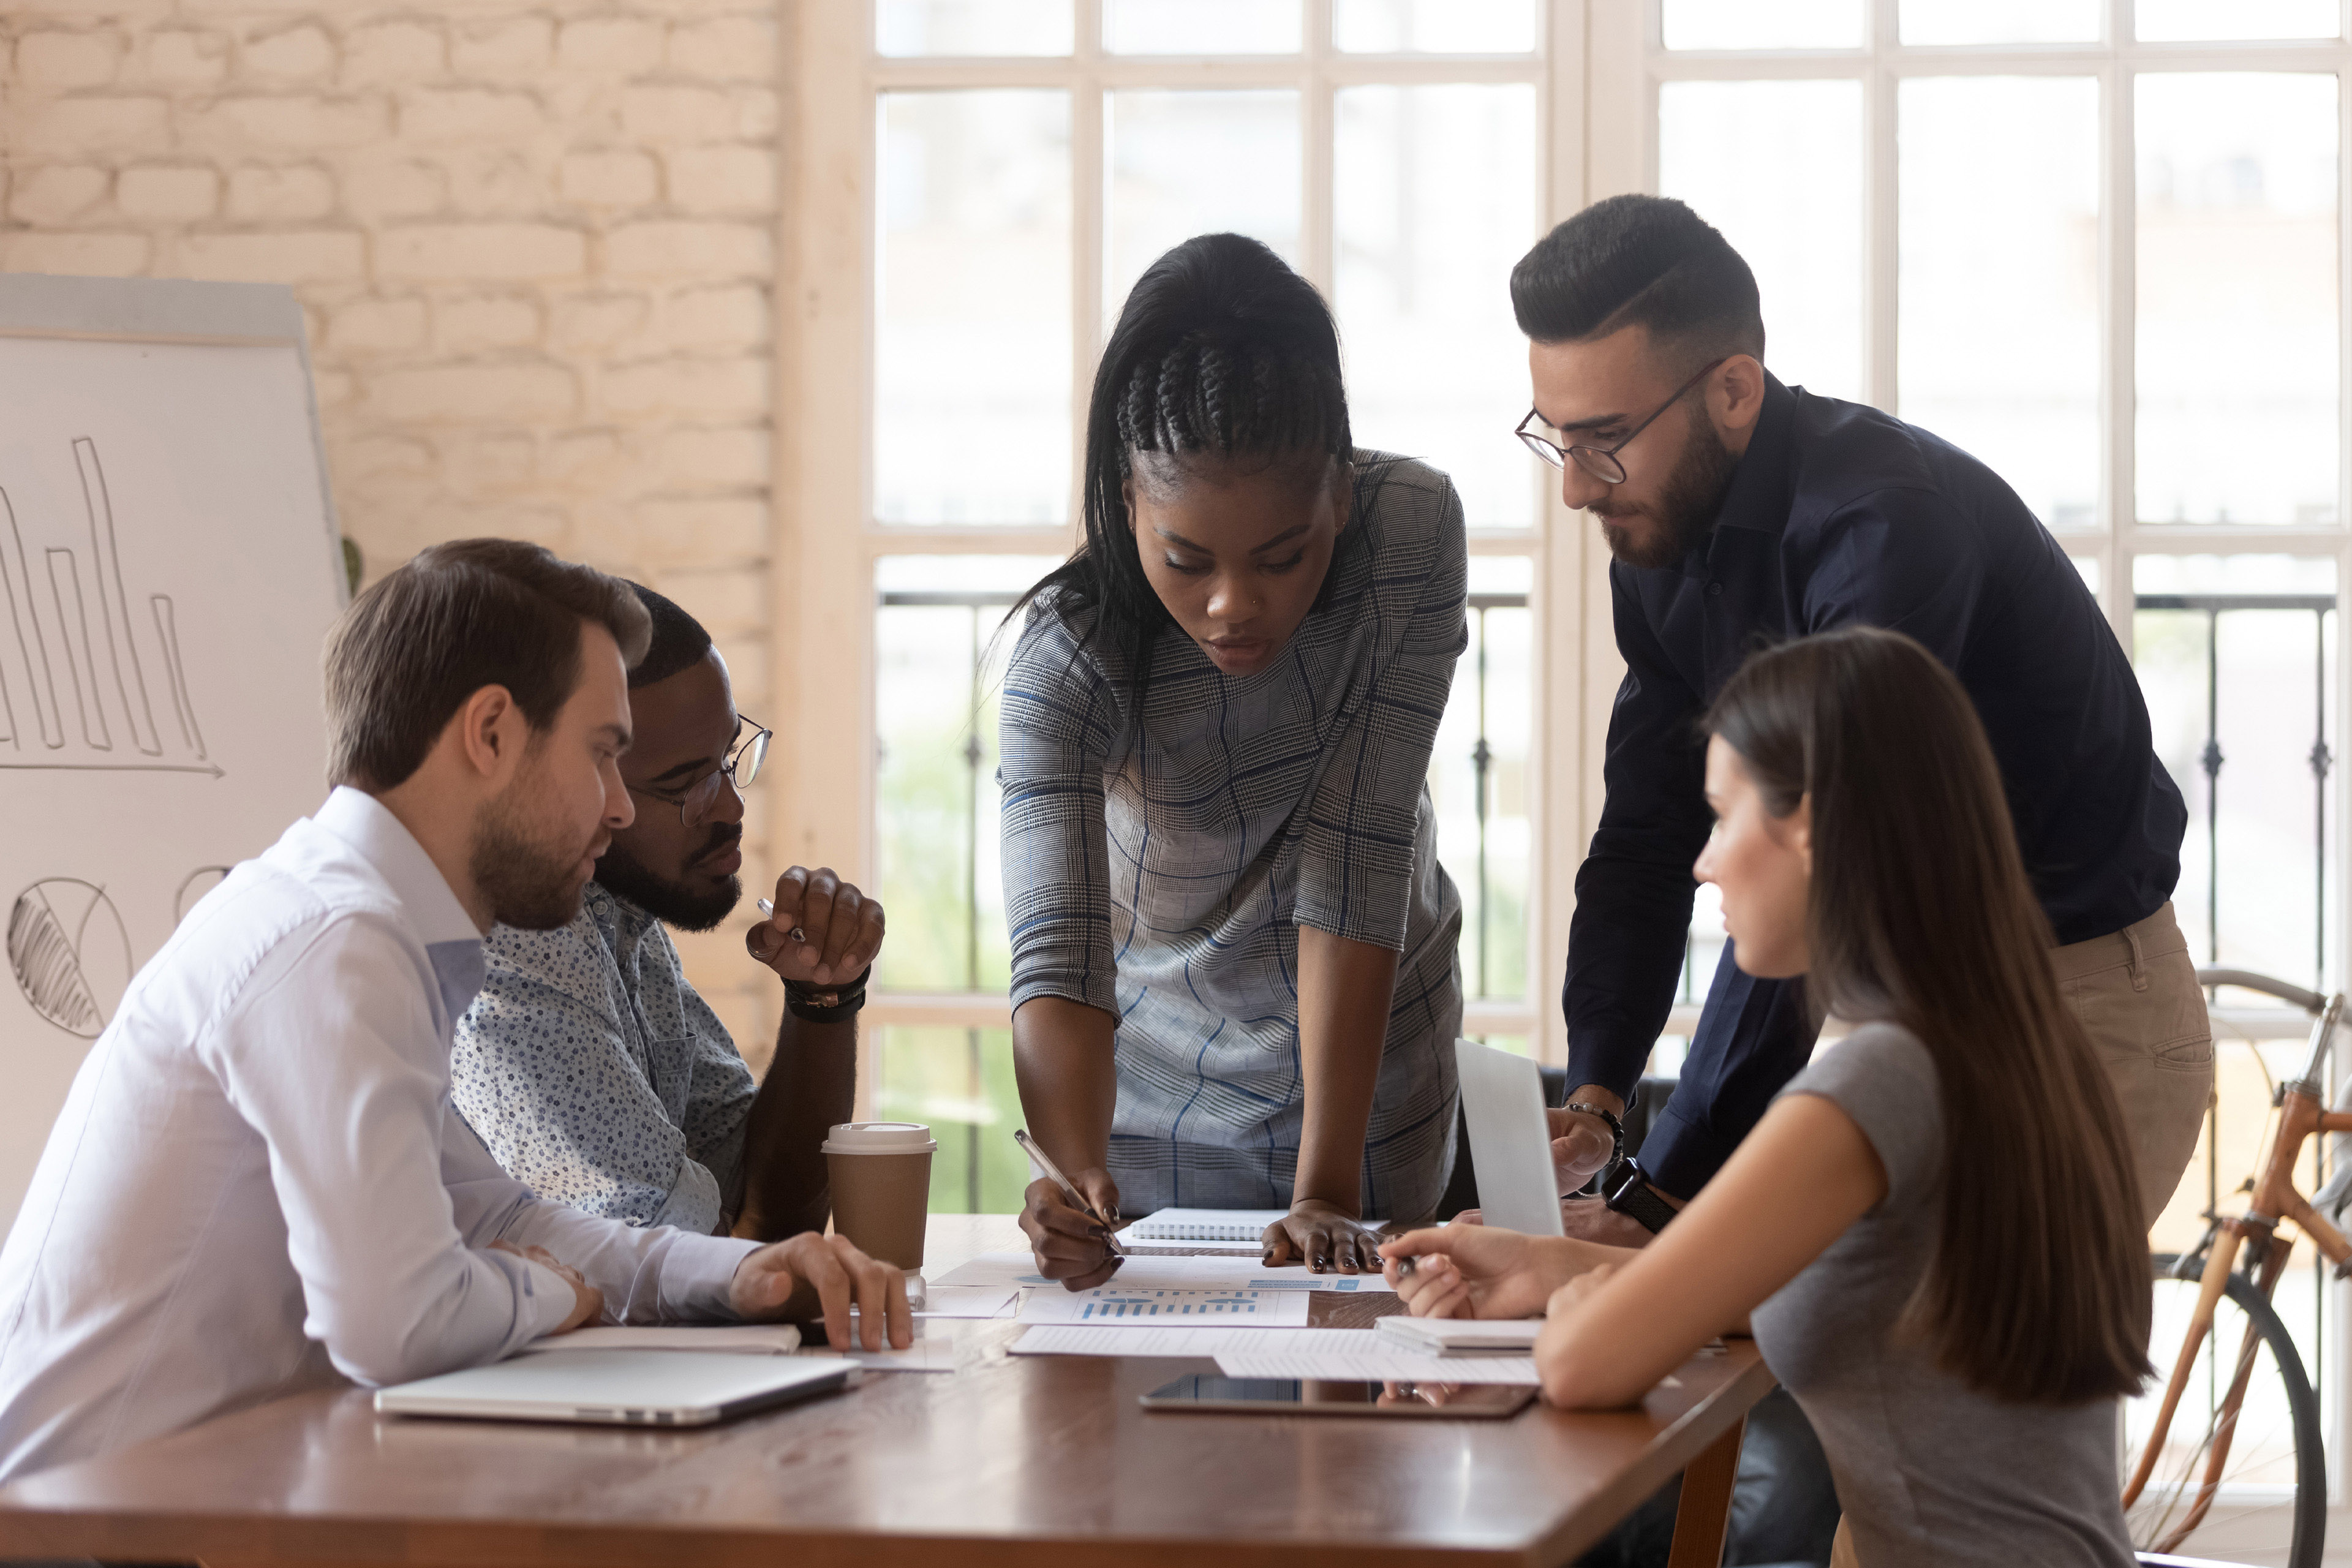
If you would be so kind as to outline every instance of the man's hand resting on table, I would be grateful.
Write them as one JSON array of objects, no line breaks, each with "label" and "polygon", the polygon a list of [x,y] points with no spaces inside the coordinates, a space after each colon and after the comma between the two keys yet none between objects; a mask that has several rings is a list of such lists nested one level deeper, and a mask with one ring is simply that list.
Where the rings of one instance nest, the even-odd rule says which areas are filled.
[{"label": "man's hand resting on table", "polygon": [[[830,1345],[877,1351],[884,1349],[886,1324],[888,1349],[907,1349],[912,1342],[911,1315],[902,1271],[896,1266],[872,1259],[842,1237],[803,1232],[746,1255],[730,1283],[730,1305],[743,1321],[807,1321],[821,1314]],[[860,1323],[854,1342],[849,1311],[854,1300]]]}]

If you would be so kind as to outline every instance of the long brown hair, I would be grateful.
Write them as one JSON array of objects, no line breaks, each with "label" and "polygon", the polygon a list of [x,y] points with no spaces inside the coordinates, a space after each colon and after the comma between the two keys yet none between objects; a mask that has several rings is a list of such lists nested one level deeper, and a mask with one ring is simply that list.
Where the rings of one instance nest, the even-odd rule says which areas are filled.
[{"label": "long brown hair", "polygon": [[1812,993],[1843,1018],[1895,1021],[1923,1040],[1937,1068],[1946,1135],[1943,1211],[1937,1249],[1908,1318],[1945,1369],[1984,1394],[2021,1404],[2064,1405],[2134,1393],[2149,1374],[2150,1279],[2132,1149],[2107,1078],[2078,1021],[2062,1000],[2048,954],[2053,938],[2021,863],[1998,768],[1971,701],[1958,681],[1919,645],[1898,633],[1857,626],[1804,638],[1757,654],[1726,685],[1703,723],[1738,753],[1771,815],[1785,817],[1811,796],[1812,870],[1807,915]]}]

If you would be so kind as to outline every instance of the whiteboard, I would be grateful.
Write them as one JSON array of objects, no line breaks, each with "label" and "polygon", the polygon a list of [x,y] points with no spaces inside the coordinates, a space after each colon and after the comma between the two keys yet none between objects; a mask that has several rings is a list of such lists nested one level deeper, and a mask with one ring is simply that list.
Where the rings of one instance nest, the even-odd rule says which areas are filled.
[{"label": "whiteboard", "polygon": [[280,287],[0,275],[0,905],[8,960],[0,997],[0,1223],[12,1221],[74,1073],[134,973],[226,867],[257,854],[322,798],[325,747],[319,650],[346,596],[298,304]]}]

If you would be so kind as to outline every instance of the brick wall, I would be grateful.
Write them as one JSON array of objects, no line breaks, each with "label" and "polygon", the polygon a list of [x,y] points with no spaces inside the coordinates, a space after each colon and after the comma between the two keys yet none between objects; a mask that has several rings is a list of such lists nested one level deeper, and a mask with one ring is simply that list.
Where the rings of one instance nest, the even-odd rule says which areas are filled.
[{"label": "brick wall", "polygon": [[[780,0],[446,0],[425,10],[320,0],[11,0],[0,8],[0,270],[284,281],[306,306],[331,473],[342,524],[376,575],[434,540],[487,532],[521,538],[652,584],[698,614],[722,641],[744,710],[759,715],[766,694]],[[745,973],[739,923],[688,944],[688,964],[754,1059],[764,1059],[774,1026],[773,987]]]}]

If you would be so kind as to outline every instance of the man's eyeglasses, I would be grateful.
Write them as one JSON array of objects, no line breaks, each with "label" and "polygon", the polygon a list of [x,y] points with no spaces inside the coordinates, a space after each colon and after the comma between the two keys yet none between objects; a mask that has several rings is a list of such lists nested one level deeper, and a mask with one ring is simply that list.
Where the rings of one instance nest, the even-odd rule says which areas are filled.
[{"label": "man's eyeglasses", "polygon": [[627,786],[634,792],[677,807],[682,825],[689,829],[702,825],[721,798],[725,781],[730,781],[739,793],[748,788],[756,779],[763,764],[773,734],[770,730],[753,724],[751,734],[740,741],[722,763],[677,793],[635,785]]},{"label": "man's eyeglasses", "polygon": [[1726,355],[1704,366],[1618,443],[1606,448],[1577,444],[1564,447],[1529,426],[1541,424],[1540,416],[1532,409],[1513,432],[1539,458],[1553,468],[1563,468],[1571,458],[1584,472],[1608,485],[1622,484],[1628,476],[1618,454],[1709,374],[1730,357]]}]

